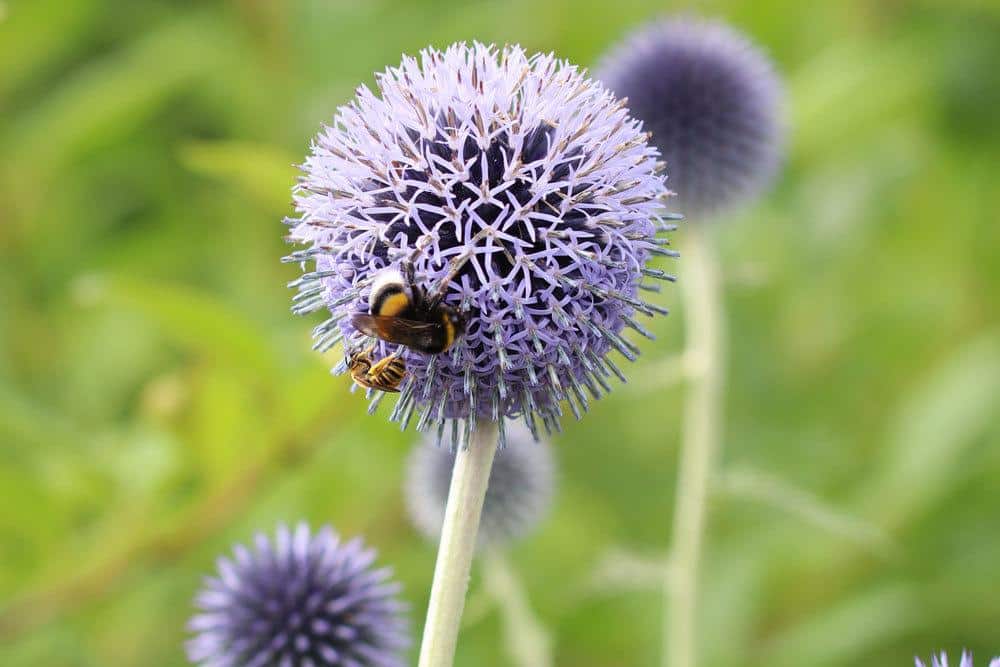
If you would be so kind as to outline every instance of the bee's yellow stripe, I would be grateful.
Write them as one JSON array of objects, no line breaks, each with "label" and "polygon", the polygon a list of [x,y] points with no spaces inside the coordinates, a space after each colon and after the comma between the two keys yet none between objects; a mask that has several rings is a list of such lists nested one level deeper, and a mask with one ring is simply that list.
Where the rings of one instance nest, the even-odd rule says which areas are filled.
[{"label": "bee's yellow stripe", "polygon": [[379,301],[377,315],[389,317],[394,317],[398,316],[409,308],[410,304],[410,298],[402,291],[387,294]]},{"label": "bee's yellow stripe", "polygon": [[443,314],[441,319],[444,329],[445,337],[443,349],[448,349],[454,341],[456,337],[456,328],[450,318],[447,314]]}]

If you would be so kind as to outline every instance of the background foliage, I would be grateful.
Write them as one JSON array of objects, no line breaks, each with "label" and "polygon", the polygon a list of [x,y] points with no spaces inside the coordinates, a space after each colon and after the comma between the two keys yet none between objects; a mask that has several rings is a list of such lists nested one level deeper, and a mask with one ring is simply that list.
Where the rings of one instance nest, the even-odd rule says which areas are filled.
[{"label": "background foliage", "polygon": [[[317,129],[362,81],[420,47],[463,39],[514,41],[588,65],[630,27],[668,8],[663,2],[295,0],[177,1],[15,0],[0,4],[0,663],[6,666],[177,666],[192,594],[217,553],[282,519],[332,523],[346,535],[363,533],[401,577],[419,629],[433,566],[433,550],[407,525],[401,503],[402,461],[414,436],[365,413],[362,398],[326,372],[335,361],[309,351],[309,321],[287,314],[295,268],[278,263],[294,168]],[[724,261],[730,342],[725,449],[712,507],[702,625],[705,666],[902,666],[934,647],[1000,652],[998,485],[1000,481],[1000,187],[1000,12],[996,3],[964,1],[797,3],[765,0],[752,3],[710,2],[699,11],[731,20],[770,50],[790,84],[790,154],[780,185],[764,203],[715,229]],[[683,314],[679,308],[657,328],[632,381],[557,439],[562,484],[553,517],[511,556],[542,620],[555,636],[558,664],[579,667],[658,664],[661,601],[636,559],[660,559],[667,549],[683,384],[671,382]],[[507,665],[498,615],[482,605],[476,582],[458,664]],[[659,302],[676,307],[676,289],[666,289]]]}]

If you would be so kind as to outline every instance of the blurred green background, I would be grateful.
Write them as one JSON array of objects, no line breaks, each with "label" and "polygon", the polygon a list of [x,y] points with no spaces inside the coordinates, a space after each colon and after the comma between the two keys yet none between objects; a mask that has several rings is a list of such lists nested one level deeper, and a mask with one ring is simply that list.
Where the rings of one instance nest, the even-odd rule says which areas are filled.
[{"label": "blurred green background", "polygon": [[[467,39],[518,43],[589,65],[630,28],[664,11],[692,9],[662,2],[569,0],[500,2],[57,0],[10,0],[0,3],[0,662],[4,666],[179,666],[191,597],[217,554],[284,519],[330,522],[346,535],[364,534],[401,578],[419,631],[435,555],[408,525],[401,500],[402,462],[415,435],[365,413],[363,398],[326,372],[337,357],[310,352],[309,330],[322,318],[294,318],[288,311],[296,268],[278,263],[295,169],[316,129],[374,73],[425,46]],[[766,201],[714,227],[724,267],[730,342],[724,451],[712,500],[701,623],[704,666],[901,666],[936,647],[1000,653],[1000,162],[1000,5],[988,1],[699,3],[698,12],[731,20],[770,51],[789,85],[790,144],[786,170]],[[667,373],[683,346],[678,289],[671,287],[655,298],[673,308],[624,386],[556,440],[561,489],[551,519],[510,555],[539,616],[554,638],[557,664],[577,667],[657,665],[662,603],[642,563],[664,557],[669,535],[683,385]],[[458,665],[508,666],[503,626],[474,579],[470,614],[459,645]]]}]

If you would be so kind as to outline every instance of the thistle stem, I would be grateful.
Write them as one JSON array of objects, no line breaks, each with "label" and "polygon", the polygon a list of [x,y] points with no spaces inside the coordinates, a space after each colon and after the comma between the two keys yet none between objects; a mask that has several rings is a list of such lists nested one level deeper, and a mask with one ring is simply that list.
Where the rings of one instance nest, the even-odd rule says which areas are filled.
[{"label": "thistle stem", "polygon": [[664,572],[665,624],[663,657],[665,667],[694,667],[698,664],[697,647],[697,629],[699,570],[706,519],[706,508],[712,469],[719,445],[719,436],[723,415],[722,401],[724,381],[725,328],[718,267],[707,228],[692,224],[684,251],[684,274],[681,281],[686,327],[686,355],[692,363],[689,390],[685,406],[672,539],[671,566]]},{"label": "thistle stem", "polygon": [[482,573],[484,584],[496,601],[502,614],[506,647],[512,664],[518,667],[551,667],[553,662],[551,637],[532,610],[526,593],[516,573],[503,553],[493,550],[482,555],[481,562]]},{"label": "thistle stem", "polygon": [[479,421],[466,448],[458,450],[454,464],[425,625],[418,667],[452,667],[462,613],[470,576],[481,512],[498,441],[496,424]]}]

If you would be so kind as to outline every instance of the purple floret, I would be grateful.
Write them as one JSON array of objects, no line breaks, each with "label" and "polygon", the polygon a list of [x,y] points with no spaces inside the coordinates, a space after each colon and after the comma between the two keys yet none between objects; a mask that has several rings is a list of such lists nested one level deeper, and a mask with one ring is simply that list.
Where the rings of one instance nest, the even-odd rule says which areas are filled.
[{"label": "purple floret", "polygon": [[644,122],[668,167],[671,187],[677,194],[677,208],[688,217],[697,218],[731,208],[756,196],[774,179],[781,160],[784,133],[780,117],[784,89],[768,57],[744,35],[721,22],[684,18],[658,20],[639,28],[603,58],[594,75],[619,96],[626,97],[632,114]]},{"label": "purple floret", "polygon": [[207,667],[403,667],[405,649],[410,643],[408,621],[401,615],[405,607],[398,601],[399,585],[389,581],[390,573],[388,569],[373,570],[375,550],[365,549],[359,538],[343,544],[328,525],[312,536],[307,525],[301,523],[292,531],[280,524],[273,540],[262,534],[256,536],[252,550],[237,544],[233,558],[219,558],[217,576],[207,578],[194,603],[200,611],[189,621],[189,629],[196,634],[186,645],[190,662]]},{"label": "purple floret", "polygon": [[[930,667],[949,667],[948,656],[943,652],[931,656]],[[962,651],[959,667],[974,667],[973,656],[971,652],[964,650]],[[989,662],[989,667],[1000,667],[1000,658],[995,657]],[[927,665],[919,658],[915,658],[915,667],[927,667]]]},{"label": "purple floret", "polygon": [[[652,255],[675,255],[656,234],[670,229],[663,206],[668,194],[656,155],[640,125],[614,96],[574,67],[549,55],[527,56],[521,48],[456,44],[441,52],[429,49],[376,77],[380,96],[363,86],[315,140],[294,197],[300,217],[289,220],[292,240],[308,246],[287,259],[316,265],[297,282],[296,313],[327,309],[331,316],[315,329],[316,348],[325,351],[343,339],[347,353],[367,347],[371,342],[351,325],[351,314],[367,312],[370,282],[379,271],[412,260],[418,285],[433,292],[455,259],[463,264],[446,287],[444,303],[459,310],[467,320],[465,332],[448,351],[435,355],[402,349],[407,372],[392,418],[406,425],[416,413],[418,429],[443,431],[448,420],[462,420],[461,445],[477,419],[497,421],[523,415],[534,434],[538,417],[547,429],[557,428],[564,400],[577,417],[610,388],[608,378],[623,375],[607,354],[614,350],[632,360],[639,350],[620,334],[626,326],[648,334],[635,316],[667,312],[637,296],[646,278],[673,279],[667,273],[644,266]],[[397,351],[398,345],[378,341],[374,355],[379,358]]]}]

